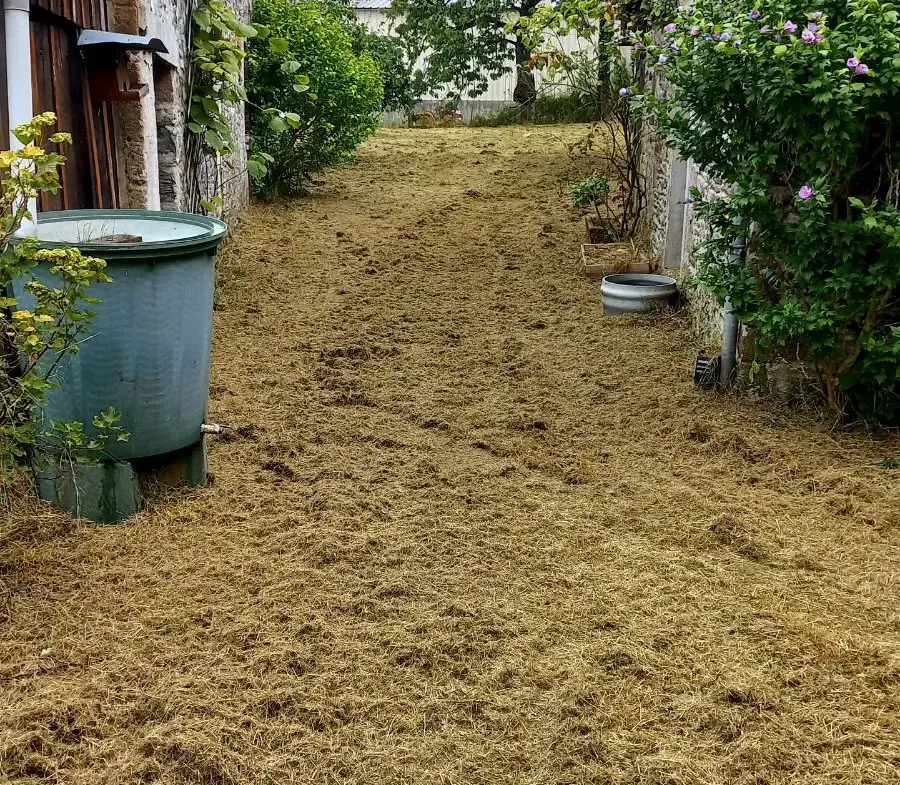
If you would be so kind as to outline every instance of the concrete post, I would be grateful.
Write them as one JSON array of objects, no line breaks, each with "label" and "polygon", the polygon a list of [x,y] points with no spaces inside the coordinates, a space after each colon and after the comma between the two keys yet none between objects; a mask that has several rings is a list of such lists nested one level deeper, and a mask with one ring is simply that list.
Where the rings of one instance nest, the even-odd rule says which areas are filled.
[{"label": "concrete post", "polygon": [[682,265],[684,250],[684,233],[688,163],[673,154],[667,198],[668,209],[666,239],[663,262],[665,267],[669,269],[679,269]]}]

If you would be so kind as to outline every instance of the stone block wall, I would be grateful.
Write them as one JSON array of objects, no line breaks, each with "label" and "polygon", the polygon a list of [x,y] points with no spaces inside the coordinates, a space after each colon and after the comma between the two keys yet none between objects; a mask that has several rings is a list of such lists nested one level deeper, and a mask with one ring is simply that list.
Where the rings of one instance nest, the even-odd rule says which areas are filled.
[{"label": "stone block wall", "polygon": [[[722,341],[722,311],[712,294],[690,281],[697,273],[696,248],[710,238],[710,226],[696,214],[688,202],[689,189],[695,185],[706,197],[725,196],[728,191],[727,185],[714,180],[691,161],[680,161],[675,151],[669,148],[663,139],[651,131],[645,143],[642,165],[648,188],[648,225],[651,252],[669,272],[682,280],[693,328],[699,342],[716,348]],[[670,87],[655,74],[647,88],[659,95],[665,95]]]},{"label": "stone block wall", "polygon": [[[123,104],[116,107],[116,125],[120,180],[121,207],[170,210],[199,211],[199,201],[221,194],[225,203],[224,214],[231,224],[238,220],[249,201],[249,182],[246,170],[247,154],[243,104],[226,107],[236,143],[235,152],[226,158],[204,155],[187,130],[187,117],[190,95],[190,16],[196,4],[195,0],[111,0],[110,11],[111,30],[159,38],[167,47],[169,53],[162,55],[139,54],[135,70],[149,87],[148,94],[137,104]],[[251,0],[228,0],[242,21],[249,21]]]}]

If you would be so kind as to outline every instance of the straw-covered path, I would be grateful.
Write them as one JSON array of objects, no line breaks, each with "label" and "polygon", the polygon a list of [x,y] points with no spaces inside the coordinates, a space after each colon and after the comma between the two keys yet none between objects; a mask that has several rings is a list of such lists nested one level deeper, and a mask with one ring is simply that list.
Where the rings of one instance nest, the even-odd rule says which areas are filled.
[{"label": "straw-covered path", "polygon": [[68,524],[56,513],[18,507],[18,533],[0,547],[0,781],[17,783],[402,784],[831,785],[897,782],[900,768],[900,475],[883,459],[900,455],[899,442],[831,431],[795,413],[694,391],[689,383],[694,346],[680,317],[603,321],[596,288],[575,269],[581,227],[556,185],[592,172],[590,159],[570,159],[561,143],[584,129],[383,131],[311,198],[253,208],[219,266],[211,419],[239,430],[211,447],[212,486],[163,498],[126,527]]}]

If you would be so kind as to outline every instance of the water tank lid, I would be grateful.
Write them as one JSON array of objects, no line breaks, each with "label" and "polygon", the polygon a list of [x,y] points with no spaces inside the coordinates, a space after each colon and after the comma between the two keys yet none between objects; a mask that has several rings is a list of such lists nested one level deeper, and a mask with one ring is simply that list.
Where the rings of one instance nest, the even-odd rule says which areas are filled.
[{"label": "water tank lid", "polygon": [[36,237],[43,248],[76,247],[84,253],[106,259],[161,259],[178,257],[216,248],[221,241],[227,228],[224,223],[212,217],[172,211],[123,210],[100,210],[51,211],[38,214]]}]

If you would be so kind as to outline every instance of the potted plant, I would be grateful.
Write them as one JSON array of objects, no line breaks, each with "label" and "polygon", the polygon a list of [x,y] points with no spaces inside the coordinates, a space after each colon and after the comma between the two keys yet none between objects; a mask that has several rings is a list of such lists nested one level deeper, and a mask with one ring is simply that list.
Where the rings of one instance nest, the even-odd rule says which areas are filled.
[{"label": "potted plant", "polygon": [[638,252],[633,242],[624,240],[619,233],[620,223],[613,205],[610,201],[611,187],[605,178],[594,175],[572,186],[569,193],[572,206],[589,212],[585,217],[589,242],[581,246],[582,271],[592,280],[601,280],[608,275],[618,273],[650,273],[651,267],[645,257]]},{"label": "potted plant", "polygon": [[596,175],[592,176],[572,185],[569,193],[571,202],[573,206],[585,212],[585,221],[589,243],[596,244],[615,242],[620,240],[615,223],[611,218],[609,201],[611,190],[609,182],[603,177]]}]

